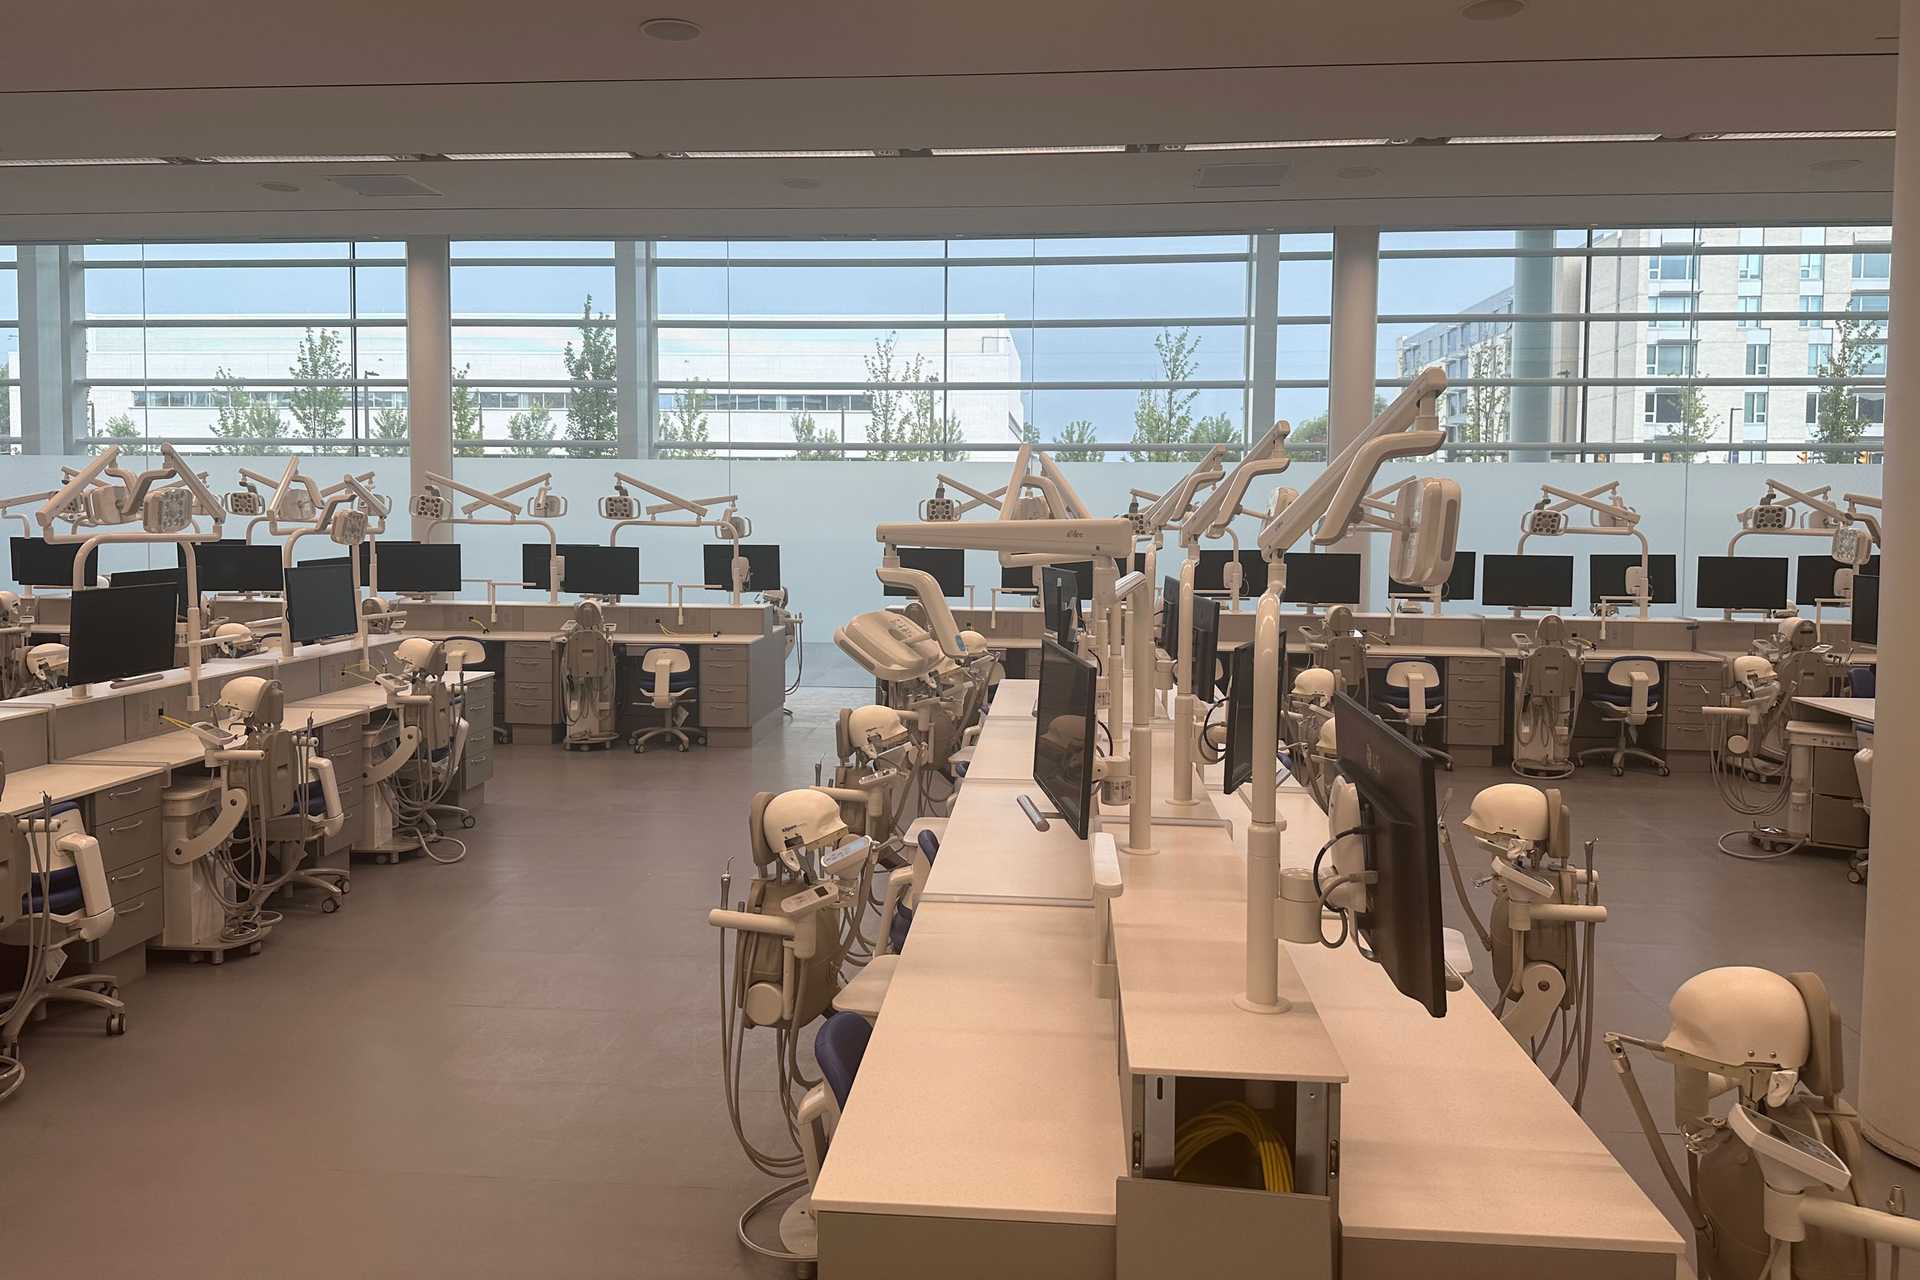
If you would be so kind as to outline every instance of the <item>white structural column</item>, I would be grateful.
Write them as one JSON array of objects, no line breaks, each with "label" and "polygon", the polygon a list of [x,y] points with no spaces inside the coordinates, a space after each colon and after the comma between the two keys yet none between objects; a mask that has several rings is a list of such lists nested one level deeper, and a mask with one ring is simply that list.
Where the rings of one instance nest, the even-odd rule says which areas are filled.
[{"label": "white structural column", "polygon": [[1279,270],[1277,233],[1260,233],[1253,237],[1253,260],[1250,273],[1252,328],[1249,335],[1246,437],[1249,443],[1259,440],[1274,422],[1277,361]]},{"label": "white structural column", "polygon": [[[1378,227],[1340,227],[1334,231],[1328,427],[1329,459],[1357,437],[1372,420],[1375,393],[1380,233]],[[1358,534],[1335,549],[1362,555],[1362,606],[1369,604],[1371,576],[1370,539]]]},{"label": "white structural column", "polygon": [[[428,471],[452,475],[450,241],[444,237],[417,237],[406,240],[408,419],[410,438],[410,487],[407,499],[422,491]],[[424,520],[414,524],[411,537],[424,541]],[[443,524],[438,531],[438,541],[451,540],[451,529]]]},{"label": "white structural column", "polygon": [[[1889,713],[1876,716],[1874,806],[1866,933],[1860,1107],[1866,1135],[1879,1147],[1912,1163],[1920,1163],[1920,954],[1920,860],[1914,857],[1912,834],[1920,822],[1920,670],[1904,660],[1881,664],[1875,698]],[[1889,322],[1886,449],[1882,492],[1892,498],[1884,514],[1885,562],[1879,644],[1882,654],[1910,655],[1920,648],[1920,594],[1912,570],[1920,561],[1920,512],[1913,499],[1920,487],[1920,287],[1920,48],[1911,57],[1899,55],[1893,214],[1892,315]],[[1901,29],[1920,34],[1920,0],[1901,0]]]}]

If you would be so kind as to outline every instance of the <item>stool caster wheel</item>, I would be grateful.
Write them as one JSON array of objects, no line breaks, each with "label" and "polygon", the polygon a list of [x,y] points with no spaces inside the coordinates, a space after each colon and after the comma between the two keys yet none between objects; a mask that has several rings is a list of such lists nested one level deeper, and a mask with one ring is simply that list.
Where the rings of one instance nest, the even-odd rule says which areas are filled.
[{"label": "stool caster wheel", "polygon": [[115,1011],[108,1015],[106,1021],[106,1033],[110,1036],[116,1036],[125,1035],[127,1028],[127,1021],[124,1012]]},{"label": "stool caster wheel", "polygon": [[340,908],[340,901],[335,897],[329,896],[322,899],[321,907],[322,913],[331,914],[337,912]]},{"label": "stool caster wheel", "polygon": [[1663,766],[1658,771],[1659,776],[1664,777],[1670,776],[1671,772],[1670,768]]},{"label": "stool caster wheel", "polygon": [[462,819],[462,828],[470,830],[476,826],[476,819],[469,814]]},{"label": "stool caster wheel", "polygon": [[1612,775],[1617,778],[1624,776],[1625,768],[1616,767],[1612,769]]},{"label": "stool caster wheel", "polygon": [[260,941],[255,941],[248,946],[247,953],[250,956],[256,956],[260,954],[263,945]]},{"label": "stool caster wheel", "polygon": [[685,744],[679,744],[678,749],[681,753],[686,753],[690,748]]},{"label": "stool caster wheel", "polygon": [[351,883],[350,879],[344,878],[338,884],[340,894],[343,896],[350,894],[351,890]]}]

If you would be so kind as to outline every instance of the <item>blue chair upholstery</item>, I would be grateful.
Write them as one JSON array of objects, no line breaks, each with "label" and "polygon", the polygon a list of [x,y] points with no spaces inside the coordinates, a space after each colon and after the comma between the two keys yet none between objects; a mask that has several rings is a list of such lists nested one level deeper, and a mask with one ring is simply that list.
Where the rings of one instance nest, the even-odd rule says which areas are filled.
[{"label": "blue chair upholstery", "polygon": [[903,903],[896,906],[889,928],[888,949],[892,954],[899,954],[903,952],[913,920],[914,910]]},{"label": "blue chair upholstery", "polygon": [[[22,913],[36,914],[49,911],[55,914],[67,914],[82,908],[85,902],[78,867],[53,869],[46,877],[44,884],[50,898],[43,901],[42,893],[43,881],[38,875],[29,876],[29,890],[22,895]],[[54,817],[79,810],[79,804],[72,802],[66,802],[52,806],[51,813]]]},{"label": "blue chair upholstery", "polygon": [[815,1054],[824,1079],[839,1107],[845,1108],[871,1034],[872,1025],[866,1018],[852,1013],[838,1013],[827,1018],[816,1035]]},{"label": "blue chair upholstery", "polygon": [[929,829],[924,829],[916,836],[920,849],[930,865],[935,861],[940,845],[939,837],[935,832]]},{"label": "blue chair upholstery", "polygon": [[1859,698],[1875,698],[1877,668],[1869,665],[1855,665],[1848,668],[1848,680],[1851,696]]},{"label": "blue chair upholstery", "polygon": [[[1632,687],[1622,687],[1608,683],[1600,692],[1593,695],[1591,700],[1622,707],[1631,706],[1633,695]],[[1657,671],[1659,666],[1656,661],[1645,655],[1628,655],[1619,655],[1614,661],[1643,661],[1654,663]],[[1662,686],[1657,679],[1649,687],[1650,696]]]}]

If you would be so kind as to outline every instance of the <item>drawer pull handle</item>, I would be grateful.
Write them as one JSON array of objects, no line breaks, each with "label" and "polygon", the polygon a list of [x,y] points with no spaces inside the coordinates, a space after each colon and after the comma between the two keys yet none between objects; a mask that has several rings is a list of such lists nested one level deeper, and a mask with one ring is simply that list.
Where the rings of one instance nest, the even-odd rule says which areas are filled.
[{"label": "drawer pull handle", "polygon": [[120,834],[137,829],[143,825],[146,820],[143,816],[118,825],[110,825],[107,829],[108,834]]},{"label": "drawer pull handle", "polygon": [[110,883],[118,883],[142,877],[146,874],[147,868],[143,866],[135,870],[116,874],[109,876]]},{"label": "drawer pull handle", "polygon": [[123,798],[139,794],[144,788],[143,784],[137,784],[131,787],[114,790],[109,790],[105,793],[108,798]]},{"label": "drawer pull handle", "polygon": [[126,917],[144,910],[149,903],[143,898],[128,905],[116,907],[116,916],[122,918]]}]

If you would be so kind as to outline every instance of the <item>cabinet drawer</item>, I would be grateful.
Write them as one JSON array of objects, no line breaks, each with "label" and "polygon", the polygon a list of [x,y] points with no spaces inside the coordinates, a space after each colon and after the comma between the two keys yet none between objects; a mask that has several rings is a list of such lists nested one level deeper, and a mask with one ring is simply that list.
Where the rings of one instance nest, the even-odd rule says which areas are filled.
[{"label": "cabinet drawer", "polygon": [[1497,678],[1501,676],[1505,665],[1504,660],[1496,657],[1462,657],[1448,660],[1446,664],[1449,680],[1456,680],[1462,677],[1489,676]]},{"label": "cabinet drawer", "polygon": [[1503,695],[1501,676],[1497,673],[1483,674],[1459,674],[1450,668],[1443,681],[1440,691],[1441,698],[1448,704],[1463,701],[1498,701]]},{"label": "cabinet drawer", "polygon": [[698,667],[700,679],[704,682],[710,680],[730,684],[746,684],[749,665],[744,659],[722,661],[713,659],[710,655],[703,653]]},{"label": "cabinet drawer", "polygon": [[107,933],[90,944],[91,959],[95,962],[109,958],[160,935],[164,922],[164,901],[159,886],[155,885],[139,895],[115,904],[115,921]]},{"label": "cabinet drawer", "polygon": [[503,677],[509,682],[530,682],[552,684],[554,677],[555,663],[551,653],[534,656],[508,656]]},{"label": "cabinet drawer", "polygon": [[1503,721],[1499,714],[1450,712],[1446,720],[1446,739],[1449,744],[1497,746],[1504,740]]},{"label": "cabinet drawer", "polygon": [[158,806],[165,775],[157,774],[141,780],[97,792],[91,798],[91,819],[88,830],[93,831],[111,820]]},{"label": "cabinet drawer", "polygon": [[1866,847],[1868,842],[1868,817],[1852,801],[1816,794],[1812,799],[1812,835],[1815,843],[1841,848],[1857,849]]},{"label": "cabinet drawer", "polygon": [[1677,721],[1670,718],[1665,730],[1665,746],[1667,751],[1707,751],[1710,744],[1710,727],[1703,722],[1695,723],[1683,720]]},{"label": "cabinet drawer", "polygon": [[350,780],[359,778],[365,773],[365,750],[364,745],[357,733],[353,741],[331,749],[323,749],[322,756],[332,762],[337,783],[343,787]]},{"label": "cabinet drawer", "polygon": [[161,810],[154,808],[141,813],[128,815],[96,824],[91,832],[100,846],[103,865],[111,872],[159,854],[162,850],[162,829]]},{"label": "cabinet drawer", "polygon": [[551,709],[555,703],[555,692],[553,686],[545,683],[514,681],[507,685],[507,703],[510,708],[519,705],[538,701]]},{"label": "cabinet drawer", "polygon": [[506,704],[506,721],[511,724],[550,725],[556,721],[557,715],[551,694],[527,697],[523,698],[510,694]]},{"label": "cabinet drawer", "polygon": [[747,700],[747,688],[745,679],[710,682],[703,678],[699,685],[699,694],[702,700],[736,701],[743,702]]},{"label": "cabinet drawer", "polygon": [[733,644],[713,644],[699,647],[700,661],[703,668],[707,663],[730,664],[744,666],[748,661],[748,646]]},{"label": "cabinet drawer", "polygon": [[323,856],[336,854],[351,848],[360,829],[362,805],[366,792],[363,782],[355,781],[349,785],[343,783],[340,788],[341,807],[344,819],[340,831],[324,840],[322,846]]},{"label": "cabinet drawer", "polygon": [[723,727],[749,727],[751,723],[746,699],[742,696],[710,700],[703,697],[695,716],[696,722],[702,726]]},{"label": "cabinet drawer", "polygon": [[538,659],[551,662],[554,651],[554,644],[550,641],[538,640],[532,641],[516,640],[505,643],[505,657],[510,662],[516,659]]},{"label": "cabinet drawer", "polygon": [[1860,795],[1859,782],[1851,751],[1817,748],[1812,751],[1813,773],[1813,788],[1816,794],[1856,800]]},{"label": "cabinet drawer", "polygon": [[1725,664],[1719,661],[1696,661],[1692,662],[1676,662],[1667,664],[1669,680],[1702,683],[1715,687],[1721,686],[1725,677]]},{"label": "cabinet drawer", "polygon": [[492,753],[481,755],[468,754],[464,764],[464,785],[469,788],[482,786],[491,778],[494,768],[494,758]]},{"label": "cabinet drawer", "polygon": [[362,738],[362,722],[358,719],[345,719],[322,727],[318,734],[323,754],[332,756],[336,749],[346,745],[360,746]]},{"label": "cabinet drawer", "polygon": [[164,859],[157,854],[107,873],[111,900],[117,907],[124,902],[159,887]]}]

